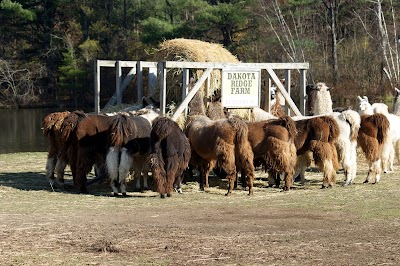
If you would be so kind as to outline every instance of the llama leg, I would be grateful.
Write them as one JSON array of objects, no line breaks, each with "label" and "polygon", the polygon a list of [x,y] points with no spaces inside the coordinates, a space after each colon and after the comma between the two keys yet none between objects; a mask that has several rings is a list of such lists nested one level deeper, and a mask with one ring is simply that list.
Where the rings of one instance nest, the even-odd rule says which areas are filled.
[{"label": "llama leg", "polygon": [[370,160],[369,165],[369,167],[366,179],[365,180],[363,183],[369,183],[372,171],[372,164],[373,164]]},{"label": "llama leg", "polygon": [[178,158],[177,159],[178,156],[175,157],[177,158],[168,158],[166,174],[166,178],[167,178],[165,186],[166,193],[168,197],[171,197],[172,195],[173,188],[178,170],[179,169]]},{"label": "llama leg", "polygon": [[106,157],[106,163],[107,169],[110,179],[110,185],[112,189],[114,197],[118,195],[118,189],[116,186],[116,184],[118,180],[118,176],[119,156],[119,148],[117,147],[110,147]]},{"label": "llama leg", "polygon": [[357,154],[356,150],[357,148],[357,144],[352,142],[347,153],[346,152],[344,158],[343,162],[344,168],[346,172],[346,179],[344,185],[346,186],[352,184],[356,176],[357,170]]},{"label": "llama leg", "polygon": [[400,164],[400,140],[398,140],[395,144],[395,153],[397,160],[398,164]]},{"label": "llama leg", "polygon": [[228,192],[224,195],[228,196],[231,195],[234,187],[234,184],[236,176],[235,170],[233,173],[228,175],[227,177],[228,181]]},{"label": "llama leg", "polygon": [[208,188],[209,186],[209,174],[211,170],[215,168],[216,162],[216,161],[212,160],[214,161],[210,161],[207,166],[205,170],[205,187]]},{"label": "llama leg", "polygon": [[380,166],[381,166],[381,163],[379,159],[378,161],[374,162],[372,166],[373,171],[375,175],[375,180],[373,184],[378,183],[380,180],[380,175],[382,170]]},{"label": "llama leg", "polygon": [[293,180],[290,174],[288,173],[281,173],[280,175],[279,173],[279,178],[285,180],[284,192],[285,191],[290,191],[290,187],[292,186],[293,182]]},{"label": "llama leg", "polygon": [[393,166],[395,157],[395,146],[393,146],[390,151],[389,161],[388,164],[389,164],[388,166],[388,170],[391,172],[393,172],[393,168],[394,170]]},{"label": "llama leg", "polygon": [[121,187],[121,192],[125,197],[126,195],[126,189],[127,185],[126,183],[126,179],[128,176],[132,167],[133,161],[133,159],[129,152],[126,148],[122,148],[121,151],[121,155],[119,164],[118,168],[119,182],[118,182]]},{"label": "llama leg", "polygon": [[296,168],[294,176],[300,175],[300,180],[301,184],[305,185],[305,174],[306,168],[310,166],[311,164],[311,158],[312,154],[311,152],[307,152],[297,157]]},{"label": "llama leg", "polygon": [[63,159],[59,158],[57,161],[55,168],[55,169],[57,176],[57,185],[62,188],[64,187],[64,176],[65,170],[67,163]]},{"label": "llama leg", "polygon": [[249,188],[249,195],[253,195],[253,191],[254,175],[250,173],[246,175],[248,176],[247,177],[248,179],[247,184]]},{"label": "llama leg", "polygon": [[382,150],[381,159],[382,168],[384,173],[387,173],[388,171],[388,166],[392,152],[394,152],[394,148],[391,140],[387,140],[383,146]]},{"label": "llama leg", "polygon": [[51,186],[53,186],[55,182],[54,171],[55,166],[56,162],[56,158],[54,157],[49,157],[47,158],[46,167],[46,176]]},{"label": "llama leg", "polygon": [[199,177],[200,187],[200,191],[204,191],[205,175],[206,175],[205,173],[205,169],[202,167],[200,167],[199,170]]},{"label": "llama leg", "polygon": [[143,184],[144,190],[148,190],[148,182],[149,166],[145,160],[142,161],[142,167],[141,165],[142,171],[141,169],[143,176]]},{"label": "llama leg", "polygon": [[320,163],[320,169],[322,169],[324,176],[322,185],[322,189],[329,187],[331,187],[335,179],[335,174],[336,174],[331,160],[325,160],[322,162],[322,166]]}]

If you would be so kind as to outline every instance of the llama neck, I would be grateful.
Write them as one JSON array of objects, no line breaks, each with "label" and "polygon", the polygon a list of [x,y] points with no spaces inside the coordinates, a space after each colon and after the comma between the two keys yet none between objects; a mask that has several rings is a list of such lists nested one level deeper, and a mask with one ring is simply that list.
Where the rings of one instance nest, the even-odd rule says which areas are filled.
[{"label": "llama neck", "polygon": [[329,91],[318,91],[320,92],[316,93],[316,96],[314,104],[314,115],[317,115],[331,113],[333,112],[332,104],[333,106],[332,101]]},{"label": "llama neck", "polygon": [[189,111],[188,116],[203,115],[205,116],[206,114],[203,98],[203,94],[202,91],[199,90],[192,99],[189,104]]}]

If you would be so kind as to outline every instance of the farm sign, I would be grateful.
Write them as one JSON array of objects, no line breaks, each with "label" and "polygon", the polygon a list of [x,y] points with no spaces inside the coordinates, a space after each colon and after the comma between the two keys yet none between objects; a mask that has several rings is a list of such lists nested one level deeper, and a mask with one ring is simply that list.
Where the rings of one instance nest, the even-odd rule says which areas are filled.
[{"label": "farm sign", "polygon": [[223,107],[232,108],[242,108],[255,107],[259,106],[259,98],[260,76],[260,70],[227,69],[222,69],[222,80],[221,99]]}]

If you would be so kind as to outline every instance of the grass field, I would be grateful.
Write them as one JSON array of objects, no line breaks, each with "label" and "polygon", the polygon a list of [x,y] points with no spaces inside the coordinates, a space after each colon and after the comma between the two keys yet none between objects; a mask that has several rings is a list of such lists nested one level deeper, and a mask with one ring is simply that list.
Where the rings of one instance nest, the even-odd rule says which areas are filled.
[{"label": "grass field", "polygon": [[254,196],[248,196],[246,191],[235,190],[232,196],[226,198],[226,180],[210,179],[211,187],[199,193],[197,183],[193,181],[183,185],[184,194],[175,194],[170,198],[162,199],[154,192],[128,192],[129,197],[123,198],[109,197],[111,189],[107,183],[90,185],[88,195],[77,194],[68,171],[65,191],[52,191],[45,177],[46,153],[0,154],[0,265],[109,265],[113,264],[128,265],[400,265],[400,166],[396,165],[393,173],[383,175],[379,184],[363,184],[368,169],[361,154],[355,184],[343,188],[343,174],[339,172],[337,185],[333,188],[321,190],[321,173],[311,171],[306,173],[307,182],[304,186],[295,183],[293,190],[287,193],[275,188],[267,188],[266,175],[259,170],[255,184]]}]

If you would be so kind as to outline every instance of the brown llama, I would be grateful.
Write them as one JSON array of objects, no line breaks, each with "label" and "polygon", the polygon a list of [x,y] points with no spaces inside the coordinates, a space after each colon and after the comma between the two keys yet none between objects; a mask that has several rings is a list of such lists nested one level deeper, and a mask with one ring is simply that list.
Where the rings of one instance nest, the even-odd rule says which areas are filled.
[{"label": "brown llama", "polygon": [[189,140],[191,148],[191,158],[190,162],[193,166],[197,167],[200,173],[200,189],[204,191],[204,185],[208,188],[208,176],[210,171],[217,165],[221,167],[226,172],[229,185],[226,195],[230,195],[234,187],[234,183],[236,179],[236,163],[242,168],[248,178],[249,188],[249,195],[253,195],[253,182],[254,176],[253,153],[248,139],[248,129],[245,122],[237,118],[220,119],[215,121],[212,120],[205,115],[205,110],[201,91],[199,91],[192,100],[189,105],[190,109],[187,120],[188,124],[185,132]]},{"label": "brown llama", "polygon": [[386,116],[382,114],[377,113],[372,115],[361,115],[361,126],[359,130],[357,142],[362,149],[369,164],[369,169],[368,174],[364,183],[367,183],[373,181],[372,183],[377,183],[380,181],[381,167],[381,162],[382,150],[384,145],[388,138],[389,131],[390,125],[389,121]]},{"label": "brown llama", "polygon": [[[46,176],[51,186],[55,184],[60,187],[63,187],[64,181],[64,168],[62,171],[58,171],[60,165],[64,163],[57,158],[63,148],[64,142],[62,136],[61,130],[61,126],[65,118],[70,112],[66,111],[64,112],[56,112],[48,114],[43,120],[43,134],[49,139],[48,152],[46,166]],[[57,168],[57,179],[55,179],[54,173]]]},{"label": "brown llama", "polygon": [[288,116],[283,116],[279,118],[263,121],[248,123],[248,128],[249,132],[248,136],[254,155],[254,160],[259,161],[263,164],[270,177],[274,178],[277,186],[279,186],[281,175],[283,175],[285,182],[284,191],[289,191],[293,181],[293,176],[297,158],[296,155],[296,148],[294,142],[296,134],[296,127],[294,121]]},{"label": "brown llama", "polygon": [[[296,172],[295,176],[300,175],[301,181],[303,184],[305,181],[304,174],[307,167],[311,166],[312,159],[314,159],[316,165],[324,174],[324,178],[322,187],[332,186],[336,181],[336,171],[338,168],[338,157],[335,145],[339,135],[339,126],[334,118],[326,116],[321,116],[317,117],[294,117],[297,133],[295,139],[295,144],[297,151],[297,157]],[[275,114],[280,115],[284,114],[280,104],[275,104]],[[258,113],[259,113],[258,117],[264,117],[268,120],[271,120],[269,113],[259,110]],[[271,186],[275,182],[276,176],[272,176],[268,179]]]},{"label": "brown llama", "polygon": [[174,185],[181,194],[181,189],[180,187],[184,170],[187,168],[189,163],[191,152],[189,141],[176,122],[166,117],[160,117],[153,121],[151,133],[151,152],[149,158],[149,162],[153,175],[157,190],[157,191],[163,199],[166,195],[170,198]]},{"label": "brown llama", "polygon": [[[64,120],[64,123],[69,123],[77,126],[74,130],[70,132],[71,136],[71,143],[68,147],[67,153],[73,177],[74,185],[81,193],[87,193],[87,175],[91,170],[94,165],[102,166],[105,165],[106,156],[108,149],[109,137],[108,130],[110,123],[111,117],[103,115],[89,115],[82,117],[78,116],[75,121],[71,116],[71,121]],[[76,121],[79,121],[76,125]]]},{"label": "brown llama", "polygon": [[296,174],[300,174],[301,183],[305,183],[304,175],[305,169],[311,165],[311,158],[313,158],[316,165],[324,175],[322,186],[324,188],[333,186],[336,182],[336,171],[338,170],[339,166],[337,151],[335,145],[339,135],[339,127],[337,123],[333,118],[326,116],[317,116],[319,117],[299,118],[295,119],[297,132],[298,132],[295,139],[295,143],[297,151],[298,159],[296,167]]}]

